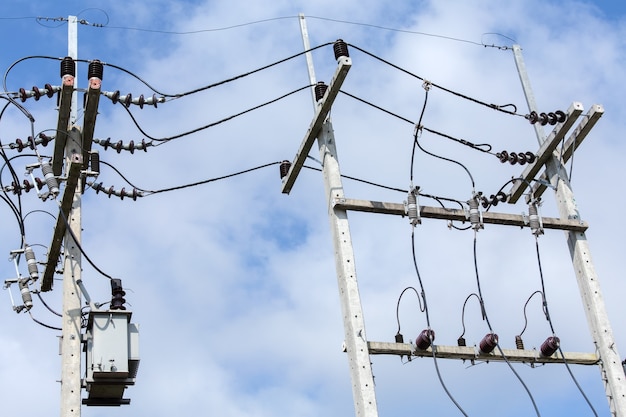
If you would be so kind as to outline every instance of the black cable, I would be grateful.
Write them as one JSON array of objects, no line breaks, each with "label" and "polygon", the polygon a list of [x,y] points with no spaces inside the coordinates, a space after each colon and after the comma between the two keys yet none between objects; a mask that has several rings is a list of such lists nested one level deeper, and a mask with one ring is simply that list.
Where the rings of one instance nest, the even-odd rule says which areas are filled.
[{"label": "black cable", "polygon": [[146,133],[140,126],[130,110],[124,105],[120,103],[129,115],[137,128],[147,138],[161,143],[154,145],[155,146],[159,146],[172,140],[180,138],[215,126],[263,107],[272,104],[289,96],[311,87],[311,85],[306,85],[269,101],[253,107],[233,115],[227,117],[220,120],[194,129],[183,133],[168,137],[162,138],[156,138]]},{"label": "black cable", "polygon": [[62,317],[62,314],[59,313],[54,310],[46,303],[41,295],[40,291],[37,291],[36,294],[37,295],[39,299],[46,308],[47,309],[53,314],[59,317]]},{"label": "black cable", "polygon": [[[498,105],[485,102],[455,91],[446,88],[432,82],[428,81],[429,84],[448,93],[452,94],[456,96],[487,107],[507,114],[523,117],[525,116],[517,113],[517,107],[512,104]],[[347,43],[349,46],[381,62],[410,76],[422,81],[426,81],[425,79],[407,70],[384,59],[355,45]],[[506,107],[514,107],[514,111],[507,110]]]},{"label": "black cable", "polygon": [[410,178],[411,184],[413,183],[414,167],[414,161],[416,150],[416,146],[418,146],[418,135],[420,131],[420,126],[422,126],[422,121],[425,110],[427,105],[429,88],[425,88],[425,93],[423,105],[420,114],[417,125],[415,126],[413,146],[412,149],[410,167]]},{"label": "black cable", "polygon": [[411,289],[415,292],[418,298],[419,307],[421,312],[424,312],[425,310],[422,304],[422,298],[419,293],[414,287],[410,286],[404,289],[400,294],[398,298],[396,309],[396,316],[398,327],[397,333],[400,334],[401,328],[399,317],[399,312],[400,302],[404,293],[408,290]]},{"label": "black cable", "polygon": [[34,317],[30,311],[29,310],[29,314],[32,320],[36,323],[40,325],[49,329],[54,330],[62,331],[62,328],[55,327],[50,325],[48,325],[40,321],[35,318]]},{"label": "black cable", "polygon": [[[536,250],[538,266],[540,274],[540,278],[542,291],[543,303],[543,309],[553,335],[555,335],[554,327],[549,313],[547,300],[545,294],[545,284],[542,267],[539,246],[539,240],[537,236],[535,236],[536,246]],[[598,415],[595,409],[574,375],[564,355],[559,342],[558,350],[561,356],[568,372],[574,383],[592,411],[595,416],[598,417]]]},{"label": "black cable", "polygon": [[[476,279],[479,297],[481,301],[481,305],[483,309],[484,319],[486,322],[491,333],[494,333],[484,306],[484,299],[482,293],[478,269],[477,256],[477,232],[475,229],[474,234],[473,252],[474,256],[474,263]],[[521,377],[513,367],[500,346],[499,342],[497,342],[496,345],[500,354],[511,370],[520,382],[524,388],[532,403],[534,409],[538,417],[542,417],[537,407],[536,403],[532,394],[527,386]]]},{"label": "black cable", "polygon": [[[397,192],[407,193],[407,190],[388,186],[377,183],[342,174],[341,173],[341,177],[358,182],[364,183],[370,185],[381,188],[393,191],[399,191]],[[321,172],[322,169],[305,165],[302,167],[305,168],[316,171]]]}]

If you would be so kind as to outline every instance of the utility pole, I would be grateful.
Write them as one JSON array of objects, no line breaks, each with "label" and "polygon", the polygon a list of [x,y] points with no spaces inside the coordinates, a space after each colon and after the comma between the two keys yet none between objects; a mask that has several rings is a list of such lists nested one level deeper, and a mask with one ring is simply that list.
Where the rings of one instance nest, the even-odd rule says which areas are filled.
[{"label": "utility pole", "polygon": [[[605,307],[597,275],[592,262],[589,246],[584,232],[565,231],[571,256],[589,327],[600,358],[600,369],[611,413],[615,416],[622,417],[626,416],[626,378]],[[546,162],[546,176],[555,189],[555,195],[561,219],[580,219],[580,215],[575,204],[575,199],[564,166],[554,152]],[[513,49],[516,64],[528,106],[530,111],[537,111],[537,107],[526,70],[520,46],[514,44]],[[534,123],[535,130],[539,145],[543,145],[546,139],[542,126],[538,123]],[[577,147],[575,139],[569,147]]]},{"label": "utility pole", "polygon": [[[568,160],[604,112],[601,106],[595,104],[569,135],[565,137],[583,111],[582,104],[575,102],[568,109],[564,119],[558,122],[551,133],[546,137],[540,123],[533,123],[540,145],[535,162],[528,165],[521,176],[522,180],[516,181],[509,194],[508,203],[515,204],[523,194],[525,187],[535,180],[529,200],[529,216],[484,211],[472,220],[471,211],[438,207],[417,206],[418,217],[463,222],[470,222],[530,228],[533,233],[543,233],[543,229],[557,229],[565,231],[592,336],[598,353],[560,352],[557,338],[548,338],[541,349],[502,349],[486,352],[460,342],[458,346],[431,345],[425,348],[402,342],[376,342],[367,340],[358,285],[347,212],[352,211],[395,215],[404,217],[412,215],[406,204],[349,199],[344,194],[332,125],[328,114],[351,65],[346,43],[339,40],[333,45],[338,66],[329,85],[316,82],[310,53],[306,54],[309,76],[314,88],[314,116],[293,161],[285,161],[281,164],[282,192],[289,194],[315,140],[317,140],[321,159],[329,217],[335,252],[335,261],[343,318],[345,339],[344,344],[349,362],[355,409],[357,417],[377,417],[378,413],[370,360],[369,356],[382,354],[412,357],[433,357],[474,361],[517,362],[529,364],[562,364],[599,365],[612,416],[626,417],[626,379],[604,305],[585,235],[588,225],[580,218],[563,164]],[[555,188],[560,218],[530,218],[531,208],[545,190],[548,182]],[[517,45],[512,48],[530,111],[537,111],[521,54],[521,49]],[[304,16],[300,14],[300,24],[305,51],[310,49]],[[563,140],[565,144],[560,155],[556,148]],[[550,339],[557,339],[556,344],[544,347]],[[545,165],[545,173],[538,174]]]},{"label": "utility pole", "polygon": [[[81,255],[79,247],[81,236],[81,181],[75,173],[77,180],[73,196],[73,200],[69,214],[66,219],[61,219],[69,228],[65,233],[63,277],[63,298],[61,352],[61,417],[79,417],[81,413],[81,305],[82,294],[78,283],[81,279]],[[65,148],[66,170],[69,175],[69,166],[74,165],[82,165],[82,136],[80,132],[74,125],[77,119],[77,81],[74,75],[73,80],[70,118],[68,125],[61,127],[69,133]],[[77,25],[77,16],[68,16],[68,55],[75,62],[78,56]],[[59,217],[63,216],[60,211]]]}]

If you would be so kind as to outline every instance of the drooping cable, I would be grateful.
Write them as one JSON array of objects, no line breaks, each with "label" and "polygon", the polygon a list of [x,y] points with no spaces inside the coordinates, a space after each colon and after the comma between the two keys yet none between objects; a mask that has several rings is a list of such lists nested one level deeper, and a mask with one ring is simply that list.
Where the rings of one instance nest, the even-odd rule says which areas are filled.
[{"label": "drooping cable", "polygon": [[[421,297],[424,303],[423,307],[427,323],[427,329],[430,330],[431,328],[428,307],[424,288],[416,257],[415,236],[415,227],[413,227],[411,235],[412,245],[412,257],[414,266],[420,287]],[[439,368],[436,353],[436,346],[433,342],[432,332],[427,332],[430,342],[433,360],[440,384],[448,397],[462,414],[466,417],[468,417],[468,415],[452,395],[448,389],[444,381]]]},{"label": "drooping cable", "polygon": [[53,314],[59,317],[62,317],[62,314],[59,313],[52,309],[45,301],[41,295],[40,291],[37,291],[35,292],[42,304]]},{"label": "drooping cable", "polygon": [[[484,299],[481,287],[478,267],[477,252],[477,230],[474,230],[473,251],[475,273],[479,298],[480,298],[485,321],[491,333],[493,334],[493,329],[490,323],[486,309],[484,306]],[[496,342],[496,346],[500,354],[511,370],[520,382],[527,394],[538,417],[542,417],[540,413],[534,398],[528,387],[516,370],[514,368],[504,353],[498,341]]]},{"label": "drooping cable", "polygon": [[[540,277],[542,292],[544,313],[549,324],[552,334],[555,335],[554,327],[549,312],[545,289],[545,284],[539,247],[539,241],[538,236],[535,236],[536,250],[538,266]],[[597,411],[595,409],[573,373],[559,344],[558,350],[561,355],[564,364],[572,380],[595,416],[598,417]]]},{"label": "drooping cable", "polygon": [[62,331],[62,328],[57,327],[49,325],[46,324],[40,321],[33,316],[31,311],[28,311],[29,315],[34,322],[42,326],[52,330]]}]

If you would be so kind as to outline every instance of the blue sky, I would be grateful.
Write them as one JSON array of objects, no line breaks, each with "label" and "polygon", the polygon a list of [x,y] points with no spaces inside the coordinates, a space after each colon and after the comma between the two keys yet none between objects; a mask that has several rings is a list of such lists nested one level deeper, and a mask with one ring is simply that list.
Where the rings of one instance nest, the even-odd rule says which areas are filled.
[{"label": "blue sky", "polygon": [[[480,45],[521,45],[538,106],[546,111],[565,110],[574,102],[603,105],[605,113],[568,166],[581,217],[591,225],[587,234],[619,352],[626,355],[622,225],[617,213],[626,202],[619,182],[625,175],[623,84],[626,65],[626,10],[620,2],[502,1],[363,1],[154,1],[67,2],[16,1],[0,6],[3,40],[0,57],[8,91],[60,83],[58,60],[33,57],[9,67],[24,57],[67,55],[67,22],[42,19],[75,16],[86,21],[78,27],[79,58],[113,64],[104,68],[102,90],[151,96],[153,91],[128,73],[134,73],[161,93],[180,93],[249,72],[303,51],[297,15],[305,13],[312,47],[340,38],[436,84],[489,103],[515,104],[522,115],[527,111],[511,50]],[[104,272],[122,279],[130,309],[141,330],[141,363],[136,385],[126,390],[132,404],[119,408],[82,408],[86,417],[183,415],[194,414],[236,417],[354,415],[347,359],[342,351],[343,330],[322,174],[303,169],[290,195],[281,195],[278,165],[198,186],[123,201],[87,190],[83,197],[83,249]],[[106,187],[157,190],[219,177],[294,157],[313,115],[310,92],[305,89],[267,106],[195,133],[131,154],[98,147],[102,160],[114,166],[132,185],[105,164],[97,181]],[[172,136],[213,123],[308,85],[305,59],[300,56],[250,76],[154,107],[130,107],[136,123],[121,106],[101,97],[95,137],[128,143]],[[419,286],[412,261],[410,223],[403,217],[349,213],[368,340],[391,342],[397,329],[396,304],[404,287]],[[58,333],[12,311],[9,290],[17,301],[20,294],[15,286],[0,292],[0,395],[4,415],[54,415],[60,408]],[[408,189],[414,126],[341,94],[333,107],[332,115],[342,174],[401,189]],[[528,230],[489,225],[477,235],[477,256],[486,309],[503,348],[514,348],[514,337],[524,326],[524,303],[541,285],[533,237]],[[460,334],[462,302],[476,289],[471,231],[450,231],[444,221],[426,220],[416,228],[416,254],[438,343],[453,346]],[[454,137],[492,145],[494,151],[537,151],[537,142],[530,123],[432,88],[422,125]],[[534,416],[530,398],[505,363],[474,364],[440,359],[441,379],[469,416]],[[439,383],[432,358],[403,363],[398,357],[372,357],[380,416],[393,416],[418,410],[427,415],[461,415]],[[547,301],[564,351],[594,351],[563,232],[549,230],[539,240]],[[424,101],[423,83],[351,47],[353,66],[342,89],[416,123]],[[564,366],[532,367],[516,364],[515,368],[529,388],[542,416],[593,415]],[[523,169],[426,132],[420,141],[430,151],[461,163],[471,174],[477,191],[492,194]],[[461,166],[417,151],[413,179],[424,193],[466,201],[472,193],[470,178]],[[600,416],[609,414],[598,368],[573,366],[574,375]],[[54,222],[52,216],[36,211],[26,218],[27,239],[44,260]],[[5,145],[30,134],[30,123],[16,108],[8,108],[0,120],[0,141]],[[344,179],[347,197],[402,203],[407,194]],[[536,297],[528,303],[529,323],[524,338],[527,347],[538,347],[551,332]],[[402,299],[400,318],[405,339],[414,339],[427,323],[412,295]],[[4,202],[0,207],[0,254],[16,249],[21,239],[14,215]],[[56,127],[55,99],[26,100],[37,132]],[[110,299],[109,281],[83,259],[83,278],[91,297],[103,303]],[[467,344],[477,344],[488,329],[473,298],[465,310]],[[313,52],[317,79],[329,82],[336,66],[331,46]],[[22,197],[23,212],[44,210],[56,215],[54,201],[42,202],[31,192]],[[60,320],[35,299],[32,316],[51,326],[60,326]],[[54,310],[61,311],[60,280],[43,298]],[[544,193],[543,216],[558,217],[552,192]],[[35,158],[24,157],[11,161],[19,176]],[[16,276],[12,262],[0,263],[2,280]],[[79,89],[87,87],[87,64],[78,64]],[[520,214],[526,205],[497,205],[497,211]],[[435,200],[421,199],[422,204],[436,206]],[[11,181],[5,168],[1,182]],[[51,145],[39,151],[49,156]],[[306,165],[320,168],[311,158]]]}]

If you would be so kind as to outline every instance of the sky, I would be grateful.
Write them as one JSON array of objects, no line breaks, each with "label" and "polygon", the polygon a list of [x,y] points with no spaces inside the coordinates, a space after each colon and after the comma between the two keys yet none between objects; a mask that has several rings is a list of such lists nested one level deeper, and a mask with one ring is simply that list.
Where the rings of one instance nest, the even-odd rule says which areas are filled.
[{"label": "sky", "polygon": [[[180,94],[226,80],[218,86],[152,106],[126,108],[101,96],[94,138],[157,145],[132,153],[95,145],[103,162],[96,182],[115,189],[170,190],[122,200],[87,187],[82,197],[82,222],[83,280],[90,297],[101,304],[111,300],[109,277],[121,278],[132,320],[140,326],[140,364],[136,384],[125,391],[132,404],[116,408],[83,406],[85,417],[197,415],[242,417],[355,415],[349,369],[342,347],[344,333],[324,184],[315,145],[290,194],[282,194],[278,162],[293,159],[314,115],[309,74],[303,52],[298,13],[305,14],[311,47],[323,45],[312,52],[316,79],[328,84],[337,66],[330,42],[346,40],[353,64],[341,89],[379,108],[339,93],[330,114],[347,198],[403,203],[411,182],[425,194],[466,202],[474,191],[493,195],[525,167],[500,163],[495,152],[537,152],[538,144],[532,125],[523,117],[528,111],[511,48],[520,45],[539,111],[567,110],[573,102],[581,102],[586,112],[596,103],[606,111],[567,165],[580,217],[590,225],[586,234],[619,353],[626,358],[623,257],[625,226],[617,216],[626,201],[623,191],[626,111],[622,103],[626,73],[626,7],[619,2],[513,0],[443,1],[249,1],[77,1],[53,2],[17,0],[0,5],[2,44],[0,58],[5,92],[61,84],[58,59],[68,55],[67,17],[78,16],[78,88],[87,88],[87,60],[105,62],[101,90],[148,97]],[[563,231],[548,230],[536,240],[528,228],[487,225],[475,235],[462,224],[426,219],[413,229],[406,217],[352,212],[348,213],[367,340],[392,342],[400,324],[405,340],[413,340],[428,323],[413,292],[402,290],[422,284],[437,345],[455,345],[464,328],[468,345],[476,345],[489,330],[474,295],[480,282],[485,310],[503,348],[514,349],[514,339],[522,330],[526,349],[538,348],[551,333],[536,292],[544,287],[553,326],[565,353],[595,351]],[[571,365],[572,377],[563,364],[532,367],[524,364],[485,363],[425,358],[411,360],[379,355],[371,357],[379,415],[463,415],[446,391],[468,416],[536,416],[534,401],[541,416],[610,415],[598,367]],[[60,408],[59,331],[38,324],[26,313],[13,312],[11,297],[20,305],[19,290],[13,285],[0,291],[0,399],[4,416],[55,415]],[[8,144],[42,131],[53,137],[57,121],[56,100],[44,97],[22,103],[35,120],[33,126],[18,108],[9,105],[0,118],[0,142],[19,176],[37,159],[29,152],[8,148]],[[38,262],[44,262],[58,211],[54,200],[41,201],[32,191],[21,196],[27,242],[33,246]],[[4,200],[0,206],[1,279],[16,278],[10,252],[22,246],[16,215]],[[35,296],[31,316],[47,326],[59,327],[62,321]],[[61,274],[50,291],[40,295],[52,311],[62,311]],[[542,216],[559,217],[553,191],[543,194]],[[529,211],[525,203],[493,206],[489,211],[518,214]],[[492,153],[482,152],[430,131],[478,144],[490,144]],[[504,106],[518,114],[498,112],[463,97]],[[414,130],[423,108],[422,131],[414,154]],[[0,173],[3,186],[13,181],[6,166]],[[410,74],[432,82],[426,105],[423,82]],[[52,154],[51,144],[37,149],[44,158]],[[422,196],[421,205],[438,206],[439,202]]]}]

